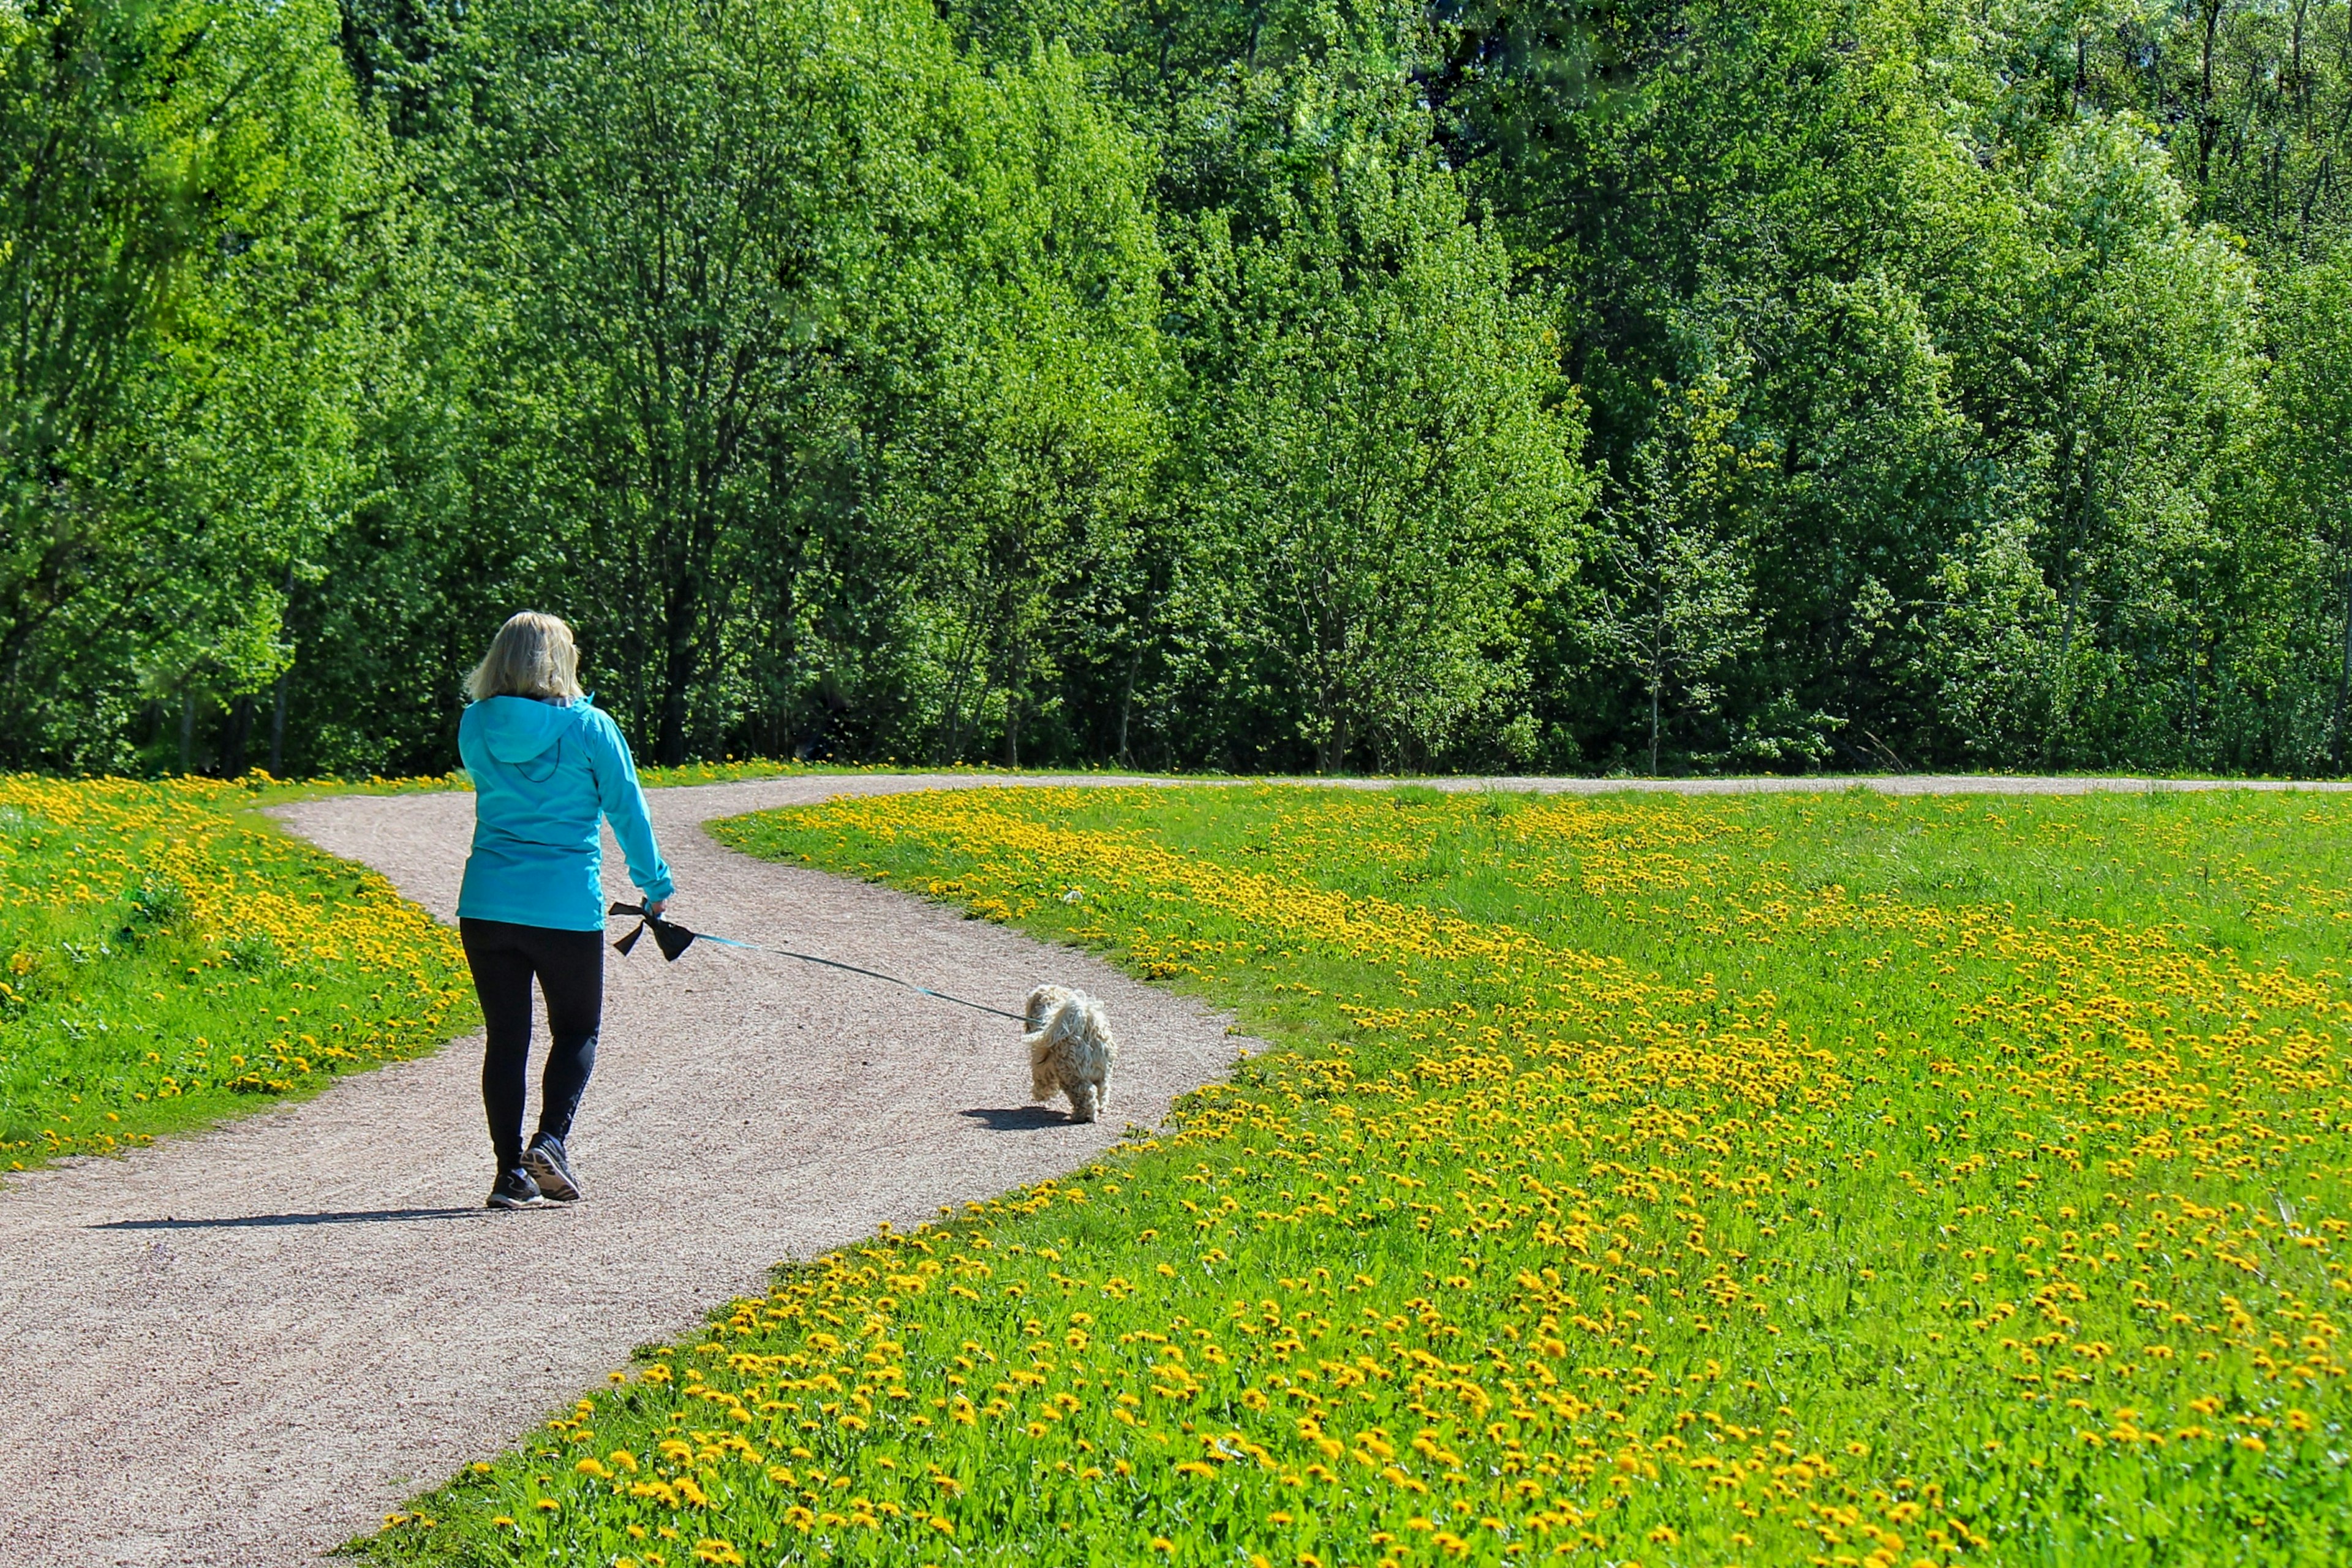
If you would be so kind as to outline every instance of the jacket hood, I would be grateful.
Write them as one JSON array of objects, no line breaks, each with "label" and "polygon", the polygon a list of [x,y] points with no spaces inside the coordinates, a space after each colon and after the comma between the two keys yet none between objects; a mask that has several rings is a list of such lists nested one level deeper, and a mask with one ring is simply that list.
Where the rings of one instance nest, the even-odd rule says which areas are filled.
[{"label": "jacket hood", "polygon": [[511,765],[528,763],[544,752],[577,723],[576,709],[528,698],[501,696],[487,699],[477,704],[484,745],[497,761]]}]

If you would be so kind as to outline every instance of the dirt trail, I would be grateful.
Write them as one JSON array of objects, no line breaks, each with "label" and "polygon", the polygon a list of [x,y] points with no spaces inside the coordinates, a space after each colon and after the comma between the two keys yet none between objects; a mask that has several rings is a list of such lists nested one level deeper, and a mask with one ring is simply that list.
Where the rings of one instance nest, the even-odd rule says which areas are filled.
[{"label": "dirt trail", "polygon": [[[0,1214],[0,1564],[292,1564],[370,1528],[415,1490],[503,1446],[649,1342],[667,1339],[733,1294],[761,1289],[766,1268],[1071,1168],[1116,1141],[1127,1121],[1157,1122],[1175,1094],[1224,1073],[1238,1044],[1207,1008],[1137,984],[1097,962],[894,893],[725,851],[696,826],[706,819],[849,791],[897,790],[971,780],[824,777],[655,792],[653,811],[688,922],[850,960],[1006,1007],[1041,978],[1063,978],[1107,996],[1127,1043],[1107,1122],[1081,1127],[1028,1103],[1016,1026],[842,973],[710,946],[665,966],[649,943],[608,965],[607,1025],[572,1147],[590,1200],[572,1209],[496,1215],[479,1208],[491,1174],[478,1093],[478,1043],[343,1080],[317,1100],[139,1152],[13,1178]],[[436,914],[451,917],[472,817],[469,795],[336,798],[283,809],[289,826],[333,852],[373,865]],[[608,846],[608,891],[626,890]]]},{"label": "dirt trail", "polygon": [[[634,1344],[674,1335],[730,1295],[761,1289],[767,1267],[1080,1164],[1132,1121],[1156,1122],[1175,1094],[1223,1073],[1236,1047],[1219,1015],[1128,980],[1100,963],[889,892],[732,854],[698,829],[709,818],[834,795],[1003,782],[968,777],[813,777],[655,792],[654,815],[678,876],[680,919],[733,935],[783,941],[1008,1006],[1042,977],[1076,981],[1109,997],[1128,1044],[1108,1124],[1079,1128],[1029,1105],[1012,1026],[834,972],[708,946],[667,967],[646,947],[609,967],[606,1033],[573,1146],[591,1200],[574,1209],[496,1215],[478,1208],[490,1174],[477,1089],[478,1042],[345,1080],[315,1100],[109,1161],[87,1161],[13,1179],[0,1215],[0,1565],[296,1563],[368,1528],[417,1489],[497,1448],[624,1361]],[[373,865],[437,915],[451,915],[472,817],[468,795],[337,798],[283,809],[289,826],[331,850]],[[1715,793],[1867,787],[1888,793],[2052,794],[2240,785],[2136,780],[1901,778],[1654,783],[1531,779],[1451,780],[1443,786],[1583,793],[1641,787]]]}]

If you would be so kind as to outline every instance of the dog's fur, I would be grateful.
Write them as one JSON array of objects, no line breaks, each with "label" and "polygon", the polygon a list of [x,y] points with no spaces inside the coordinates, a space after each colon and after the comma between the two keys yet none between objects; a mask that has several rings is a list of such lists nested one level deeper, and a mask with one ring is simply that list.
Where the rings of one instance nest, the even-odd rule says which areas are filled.
[{"label": "dog's fur", "polygon": [[1032,1099],[1042,1102],[1058,1091],[1067,1095],[1073,1122],[1094,1122],[1105,1106],[1108,1077],[1117,1059],[1118,1048],[1104,1005],[1085,993],[1055,985],[1040,985],[1029,994],[1024,1010],[1027,1031],[1024,1038],[1033,1074]]}]

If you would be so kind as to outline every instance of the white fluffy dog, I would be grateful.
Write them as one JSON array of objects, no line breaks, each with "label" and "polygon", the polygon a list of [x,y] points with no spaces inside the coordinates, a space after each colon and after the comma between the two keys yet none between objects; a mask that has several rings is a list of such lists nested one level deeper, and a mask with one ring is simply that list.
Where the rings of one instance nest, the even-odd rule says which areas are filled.
[{"label": "white fluffy dog", "polygon": [[1047,1101],[1057,1090],[1067,1096],[1074,1122],[1094,1122],[1106,1103],[1108,1080],[1118,1050],[1103,1005],[1085,993],[1056,985],[1040,985],[1029,994],[1024,1009],[1027,1032],[1024,1038],[1032,1068],[1032,1099]]}]

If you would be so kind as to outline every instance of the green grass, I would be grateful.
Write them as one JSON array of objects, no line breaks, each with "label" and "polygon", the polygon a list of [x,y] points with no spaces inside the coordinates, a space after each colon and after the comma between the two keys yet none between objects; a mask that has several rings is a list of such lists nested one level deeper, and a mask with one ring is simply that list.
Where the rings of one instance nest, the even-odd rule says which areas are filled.
[{"label": "green grass", "polygon": [[1025,790],[840,802],[740,820],[722,832],[750,851],[866,875],[1067,942],[1230,1006],[1280,1047],[1182,1105],[1177,1125],[1080,1173],[794,1268],[439,1492],[362,1549],[385,1561],[1489,1563],[2326,1563],[2352,1553],[2342,1329],[2352,1207],[2345,1066],[2351,801],[2271,795],[1939,800],[1868,795],[1554,801],[1411,789]]},{"label": "green grass", "polygon": [[[373,873],[289,838],[260,812],[270,805],[335,795],[468,789],[464,773],[421,778],[275,780],[257,771],[240,780],[67,781],[28,776],[0,778],[0,1175],[64,1156],[113,1152],[323,1088],[341,1073],[430,1050],[475,1023],[474,1003],[454,938]],[[648,788],[866,771],[753,759],[643,770]]]},{"label": "green grass", "polygon": [[22,1171],[65,1154],[108,1153],[321,1088],[340,1074],[431,1049],[471,1022],[473,1005],[454,939],[375,875],[296,842],[249,814],[255,789],[199,780],[153,784],[0,777],[0,1171]]},{"label": "green grass", "polygon": [[[779,778],[948,773],[977,777],[1018,775],[1023,770],[1007,770],[992,764],[835,763],[759,758],[699,761],[673,765],[642,763],[637,767],[641,785],[647,789],[682,787]],[[461,767],[440,775],[289,778],[278,779],[258,769],[229,785],[240,791],[249,811],[290,802],[343,795],[381,795],[471,790],[470,779]],[[1083,773],[1102,769],[1077,768],[1044,770],[1054,774]]]}]

